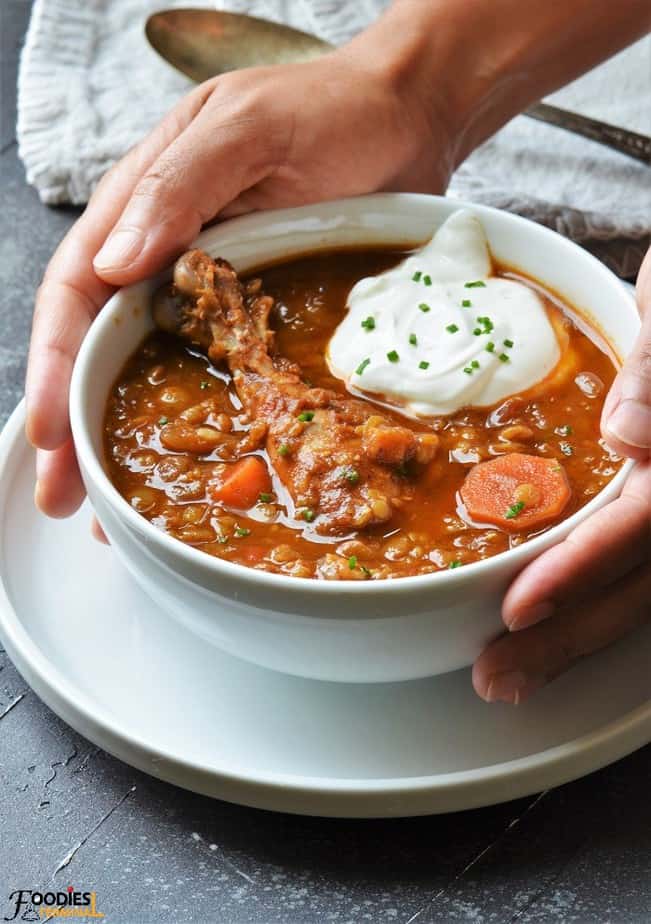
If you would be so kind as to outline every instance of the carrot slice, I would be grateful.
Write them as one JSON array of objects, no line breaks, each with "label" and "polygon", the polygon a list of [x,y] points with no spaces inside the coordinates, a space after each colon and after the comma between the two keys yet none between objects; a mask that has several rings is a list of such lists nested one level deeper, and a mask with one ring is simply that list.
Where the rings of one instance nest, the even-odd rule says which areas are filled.
[{"label": "carrot slice", "polygon": [[558,518],[570,500],[571,490],[565,470],[556,459],[517,453],[510,453],[474,466],[468,474],[460,492],[461,499],[471,519],[477,522],[493,524],[509,532],[532,531]]},{"label": "carrot slice", "polygon": [[228,467],[220,481],[212,484],[209,491],[213,499],[222,503],[227,506],[239,509],[248,509],[256,504],[261,494],[271,491],[271,480],[266,465],[259,456],[246,456]]}]

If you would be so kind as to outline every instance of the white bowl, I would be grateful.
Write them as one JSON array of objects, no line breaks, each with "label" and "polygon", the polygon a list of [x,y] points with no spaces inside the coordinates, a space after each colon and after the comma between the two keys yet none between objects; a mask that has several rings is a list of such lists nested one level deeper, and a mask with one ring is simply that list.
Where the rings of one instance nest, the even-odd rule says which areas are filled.
[{"label": "white bowl", "polygon": [[[492,558],[441,573],[372,582],[329,582],[264,573],[212,557],[157,530],[121,497],[106,475],[102,445],[102,427],[107,396],[125,361],[152,327],[148,306],[150,295],[169,273],[117,292],[95,320],[80,350],[72,379],[70,409],[75,446],[88,495],[116,554],[151,597],[199,635],[228,652],[269,668],[307,677],[344,682],[380,682],[406,680],[447,672],[472,663],[488,641],[502,631],[500,609],[505,590],[518,572],[543,551],[563,539],[582,520],[620,494],[629,463],[581,510],[540,536]],[[283,258],[344,245],[411,244],[428,238],[450,213],[465,204],[481,218],[494,255],[558,292],[597,324],[621,357],[628,354],[640,326],[633,299],[616,277],[587,252],[546,228],[501,211],[442,198],[413,194],[381,194],[241,217],[205,231],[195,245],[231,261],[240,272]]]}]

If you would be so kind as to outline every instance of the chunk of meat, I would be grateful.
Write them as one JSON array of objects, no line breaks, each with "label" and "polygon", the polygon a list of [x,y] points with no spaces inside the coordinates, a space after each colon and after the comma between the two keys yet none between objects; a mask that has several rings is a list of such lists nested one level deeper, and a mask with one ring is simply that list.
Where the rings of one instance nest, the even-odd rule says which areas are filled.
[{"label": "chunk of meat", "polygon": [[153,316],[159,326],[201,346],[213,361],[228,363],[238,395],[251,419],[266,425],[266,449],[274,467],[294,502],[296,515],[311,523],[319,533],[342,533],[390,520],[394,510],[409,496],[410,487],[395,469],[411,459],[424,464],[434,456],[438,440],[434,434],[419,434],[371,411],[367,403],[340,395],[329,389],[308,387],[300,378],[300,369],[283,358],[269,356],[274,334],[268,329],[268,318],[274,300],[262,293],[258,281],[243,284],[226,260],[214,260],[198,249],[181,256],[175,267],[173,283],[154,297]]},{"label": "chunk of meat", "polygon": [[471,469],[460,491],[461,498],[470,517],[476,522],[493,524],[509,532],[532,531],[549,523],[560,516],[570,499],[571,491],[565,470],[557,460],[520,453],[511,453],[476,465]]}]

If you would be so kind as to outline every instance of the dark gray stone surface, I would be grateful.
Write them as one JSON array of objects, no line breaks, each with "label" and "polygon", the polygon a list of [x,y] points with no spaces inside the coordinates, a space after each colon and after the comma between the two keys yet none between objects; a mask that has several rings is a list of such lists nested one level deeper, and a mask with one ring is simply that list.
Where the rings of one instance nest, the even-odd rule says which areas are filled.
[{"label": "dark gray stone surface", "polygon": [[[7,898],[12,889],[74,886],[98,891],[98,906],[111,924],[222,922],[229,924],[292,924],[363,922],[448,922],[550,924],[558,922],[640,924],[651,921],[651,747],[587,778],[537,797],[479,811],[415,820],[356,822],[291,817],[236,807],[197,796],[150,778],[117,761],[76,734],[41,703],[0,650],[0,917],[12,915]],[[33,294],[51,251],[74,219],[74,211],[45,209],[26,185],[13,140],[15,66],[30,7],[29,0],[0,0],[1,75],[2,85],[0,251],[0,424],[5,420],[22,393]]]}]

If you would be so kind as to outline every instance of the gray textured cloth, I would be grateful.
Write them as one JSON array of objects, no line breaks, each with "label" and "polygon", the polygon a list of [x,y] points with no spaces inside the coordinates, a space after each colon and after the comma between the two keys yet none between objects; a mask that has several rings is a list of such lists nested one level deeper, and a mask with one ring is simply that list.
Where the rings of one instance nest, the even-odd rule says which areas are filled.
[{"label": "gray textured cloth", "polygon": [[[163,5],[160,0],[36,0],[20,70],[18,134],[20,151],[30,180],[46,203],[85,202],[102,173],[139,139],[190,86],[190,82],[162,62],[146,43],[142,25],[149,14]],[[511,209],[545,223],[578,241],[641,240],[651,232],[651,170],[642,164],[592,142],[519,116],[474,153],[454,176],[449,194]],[[651,40],[649,36],[550,98],[559,105],[651,134]],[[216,6],[278,20],[314,32],[335,43],[345,42],[381,12],[389,0],[228,0]],[[172,0],[168,5],[187,6],[187,0]],[[205,0],[193,0],[192,5],[215,6]]]}]

